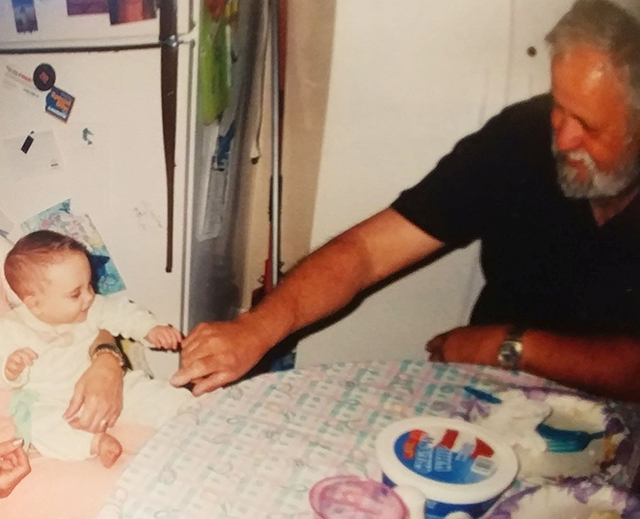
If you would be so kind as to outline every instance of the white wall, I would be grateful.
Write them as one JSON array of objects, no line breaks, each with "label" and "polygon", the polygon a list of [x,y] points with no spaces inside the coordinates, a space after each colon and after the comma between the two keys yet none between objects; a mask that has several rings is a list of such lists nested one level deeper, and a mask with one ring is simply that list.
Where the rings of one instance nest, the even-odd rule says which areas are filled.
[{"label": "white wall", "polygon": [[[547,53],[541,38],[570,4],[572,0],[448,0],[404,0],[400,3],[377,0],[339,0],[337,4],[330,85],[311,244],[315,248],[353,224],[389,205],[401,190],[417,182],[460,137],[477,128],[504,105],[548,89],[549,82]],[[483,280],[477,264],[478,244],[455,253],[389,286],[368,298],[356,311],[335,324],[300,341],[296,365],[301,367],[328,361],[424,357],[424,343],[435,334],[465,323]],[[532,45],[537,47],[537,56],[529,57],[525,50]]]}]

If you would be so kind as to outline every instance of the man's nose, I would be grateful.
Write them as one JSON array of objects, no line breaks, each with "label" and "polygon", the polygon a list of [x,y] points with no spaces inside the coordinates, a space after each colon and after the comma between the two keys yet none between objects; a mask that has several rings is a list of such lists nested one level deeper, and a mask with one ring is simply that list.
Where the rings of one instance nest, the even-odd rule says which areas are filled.
[{"label": "man's nose", "polygon": [[567,152],[581,149],[583,142],[583,133],[584,131],[579,121],[571,117],[563,116],[556,120],[554,125],[555,143],[556,148],[558,151]]}]

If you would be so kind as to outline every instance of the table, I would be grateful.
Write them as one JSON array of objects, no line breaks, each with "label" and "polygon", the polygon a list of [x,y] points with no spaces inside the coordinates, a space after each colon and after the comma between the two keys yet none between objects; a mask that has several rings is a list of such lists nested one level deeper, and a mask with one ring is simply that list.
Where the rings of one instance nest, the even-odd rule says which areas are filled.
[{"label": "table", "polygon": [[[516,387],[545,392],[568,392],[562,386],[534,376],[490,367],[408,361],[324,365],[309,369],[267,374],[201,397],[196,405],[166,424],[139,452],[125,471],[97,519],[191,519],[238,518],[299,519],[312,517],[308,502],[308,491],[318,481],[328,476],[351,474],[379,479],[381,474],[373,451],[376,434],[393,421],[417,415],[445,416],[466,418],[479,403],[465,392],[464,386],[469,384],[490,391]],[[640,451],[631,444],[615,459],[606,475],[618,485],[630,487],[640,462]],[[640,412],[636,406],[609,403],[633,431],[640,431]]]}]

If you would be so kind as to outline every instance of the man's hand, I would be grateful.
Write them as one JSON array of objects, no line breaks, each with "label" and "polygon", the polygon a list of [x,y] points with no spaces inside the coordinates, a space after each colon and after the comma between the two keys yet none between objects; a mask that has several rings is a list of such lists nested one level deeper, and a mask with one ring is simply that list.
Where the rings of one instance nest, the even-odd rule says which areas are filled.
[{"label": "man's hand", "polygon": [[74,393],[68,407],[63,416],[72,427],[94,433],[102,432],[116,424],[122,408],[123,371],[117,358],[111,355],[102,354],[96,356],[87,370],[76,384]]},{"label": "man's hand", "polygon": [[182,334],[177,330],[171,326],[159,325],[151,329],[145,338],[148,341],[157,348],[168,350],[176,350],[182,339]]},{"label": "man's hand", "polygon": [[15,381],[29,365],[30,367],[38,357],[37,353],[30,348],[22,348],[15,351],[8,356],[5,367],[5,377],[10,381]]},{"label": "man's hand", "polygon": [[182,386],[190,382],[194,382],[193,395],[198,396],[231,382],[248,372],[263,356],[271,345],[264,342],[255,328],[249,324],[245,316],[241,316],[235,320],[228,322],[200,323],[183,341],[181,368],[171,377],[170,382],[175,386]]},{"label": "man's hand", "polygon": [[30,473],[31,469],[27,455],[22,446],[22,441],[18,440],[11,440],[0,443],[0,498],[4,498],[8,496],[22,479]]},{"label": "man's hand", "polygon": [[493,326],[473,326],[457,328],[437,336],[430,340],[426,347],[430,360],[436,362],[448,362],[491,365],[497,365],[497,352],[506,335],[506,327],[497,325]]}]

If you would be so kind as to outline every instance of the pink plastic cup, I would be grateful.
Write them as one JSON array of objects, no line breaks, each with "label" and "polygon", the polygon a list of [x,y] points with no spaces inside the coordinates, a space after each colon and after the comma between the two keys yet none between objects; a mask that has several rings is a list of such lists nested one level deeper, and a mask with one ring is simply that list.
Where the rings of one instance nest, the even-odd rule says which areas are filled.
[{"label": "pink plastic cup", "polygon": [[368,479],[361,479],[355,476],[338,476],[324,479],[314,485],[310,492],[310,503],[317,519],[408,519],[408,510],[397,494],[389,487],[381,483]]}]

